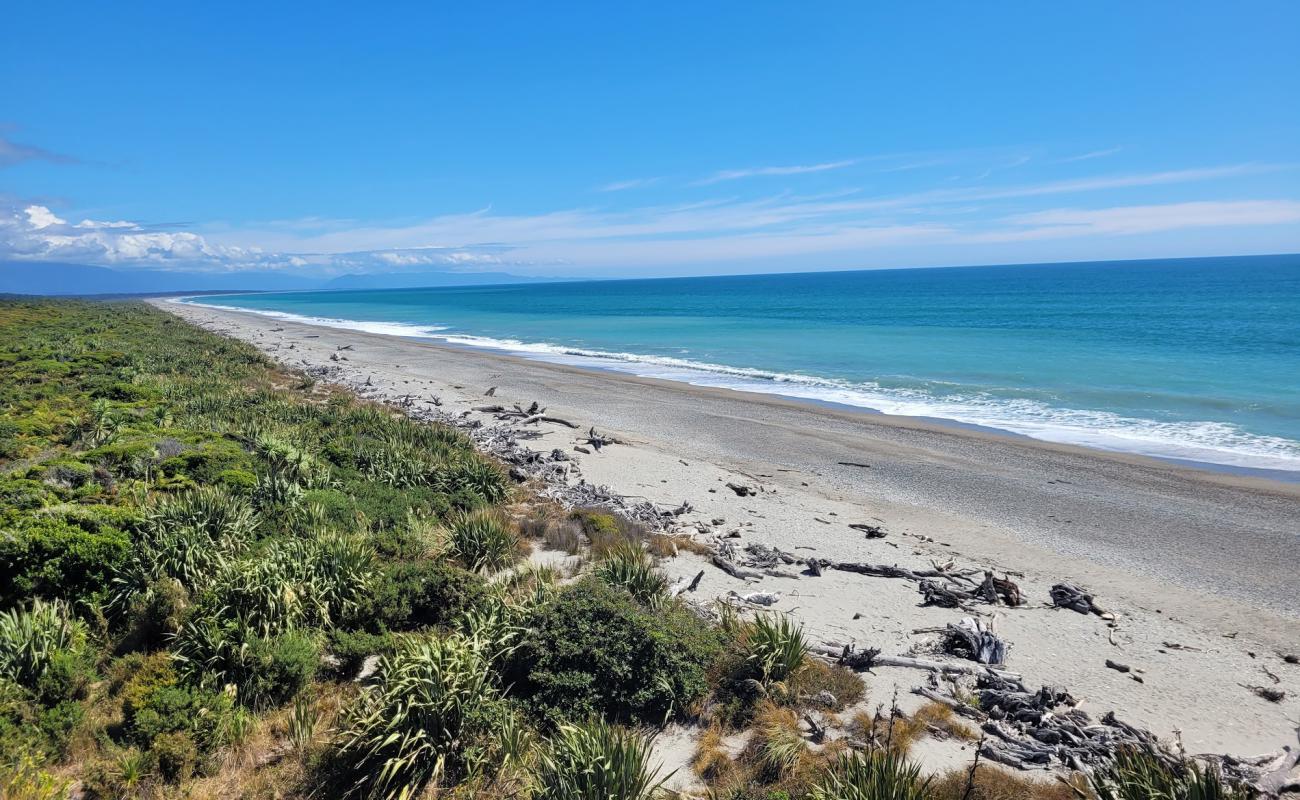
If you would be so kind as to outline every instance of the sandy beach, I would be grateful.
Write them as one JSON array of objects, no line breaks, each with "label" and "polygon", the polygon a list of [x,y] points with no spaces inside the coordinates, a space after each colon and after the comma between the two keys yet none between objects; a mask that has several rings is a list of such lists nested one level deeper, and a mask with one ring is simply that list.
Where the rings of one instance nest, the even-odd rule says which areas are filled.
[{"label": "sandy beach", "polygon": [[[927,567],[934,561],[1012,573],[1030,600],[1023,607],[997,609],[998,631],[1012,644],[1007,666],[1024,675],[1026,685],[1065,685],[1094,716],[1108,710],[1169,740],[1179,736],[1188,751],[1249,755],[1293,744],[1300,711],[1300,667],[1281,658],[1300,651],[1300,582],[1296,576],[1300,523],[1300,486],[896,417],[861,413],[783,399],[565,367],[501,354],[279,320],[253,314],[156,301],[159,306],[205,328],[252,342],[290,368],[330,367],[330,378],[379,399],[411,395],[417,405],[439,398],[442,410],[458,414],[482,403],[489,386],[502,404],[540,402],[553,415],[614,435],[624,442],[587,455],[573,451],[577,430],[542,424],[545,435],[530,447],[568,451],[586,481],[671,508],[687,500],[695,510],[679,519],[683,528],[840,560]],[[936,637],[929,629],[954,621],[962,611],[920,606],[915,583],[836,572],[820,578],[765,578],[757,588],[782,594],[775,608],[800,618],[814,639],[870,645],[888,654],[926,653]],[[1118,622],[1050,607],[1048,588],[1062,580],[1087,587]],[[872,701],[886,703],[897,685],[902,706],[925,675],[912,669],[880,669],[868,677]],[[756,587],[708,567],[698,593],[712,597]],[[685,555],[663,564],[674,579],[696,573],[703,560]],[[1247,687],[1267,685],[1287,692],[1280,704],[1259,698]],[[849,523],[881,524],[888,536],[868,540]],[[726,483],[756,487],[756,494],[740,497]],[[1107,658],[1132,667],[1127,675],[1106,666]]]}]

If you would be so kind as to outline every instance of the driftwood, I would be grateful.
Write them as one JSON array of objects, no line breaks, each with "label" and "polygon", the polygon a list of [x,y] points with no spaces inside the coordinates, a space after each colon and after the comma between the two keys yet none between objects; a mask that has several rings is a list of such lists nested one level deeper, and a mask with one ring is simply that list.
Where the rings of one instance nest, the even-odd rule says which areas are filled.
[{"label": "driftwood", "polygon": [[737,496],[742,497],[758,495],[758,493],[754,488],[749,486],[729,482],[725,484],[727,488],[731,489]]},{"label": "driftwood", "polygon": [[1106,619],[1112,619],[1113,616],[1096,605],[1093,596],[1077,586],[1071,584],[1062,583],[1052,586],[1050,592],[1054,607],[1067,608],[1082,614],[1095,614]]},{"label": "driftwood", "polygon": [[735,564],[718,554],[714,554],[711,558],[711,562],[717,567],[733,577],[744,580],[753,579],[758,579],[763,577],[763,573],[743,568]]},{"label": "driftwood", "polygon": [[705,573],[704,570],[700,570],[691,581],[684,579],[672,585],[668,590],[668,595],[670,598],[678,596],[686,592],[692,592],[696,591]]},{"label": "driftwood", "polygon": [[610,444],[622,444],[623,442],[609,435],[598,433],[593,427],[590,428],[585,442],[591,445],[597,452],[603,447]]},{"label": "driftwood", "polygon": [[885,530],[881,526],[864,523],[850,523],[847,527],[864,532],[867,539],[873,539],[884,538],[886,534]]},{"label": "driftwood", "polygon": [[918,669],[944,674],[980,676],[985,675],[996,675],[1018,680],[1020,675],[993,666],[983,665],[960,664],[902,656],[885,656],[876,648],[855,649],[851,646],[832,643],[823,643],[810,646],[810,652],[856,671],[869,671],[876,667],[892,667]]},{"label": "driftwood", "polygon": [[925,570],[911,570],[895,565],[875,565],[866,563],[850,562],[830,562],[826,565],[834,569],[877,577],[906,579],[918,582],[926,578],[933,578],[951,581],[955,583],[963,581],[968,585],[973,583],[968,577],[974,570],[952,572],[937,569]]},{"label": "driftwood", "polygon": [[943,645],[945,652],[973,660],[981,664],[996,665],[1004,664],[1009,645],[994,633],[992,624],[967,616],[958,623],[949,623],[944,631]]}]

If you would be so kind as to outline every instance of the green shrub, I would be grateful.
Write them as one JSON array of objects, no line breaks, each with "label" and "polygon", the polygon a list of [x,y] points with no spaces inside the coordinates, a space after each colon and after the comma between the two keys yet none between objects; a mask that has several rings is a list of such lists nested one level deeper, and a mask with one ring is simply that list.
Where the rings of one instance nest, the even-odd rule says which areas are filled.
[{"label": "green shrub", "polygon": [[93,479],[93,468],[81,462],[69,460],[59,460],[46,465],[43,472],[44,479],[47,484],[62,489],[75,489],[84,486]]},{"label": "green shrub", "polygon": [[556,722],[597,716],[628,722],[660,723],[667,717],[683,711],[709,690],[706,672],[722,651],[720,635],[679,606],[652,613],[638,605],[627,593],[590,578],[573,585],[537,612],[532,629],[510,663],[519,689],[543,718]]},{"label": "green shrub", "polygon": [[400,641],[395,635],[388,633],[375,634],[364,631],[348,631],[335,628],[327,634],[325,648],[334,662],[329,671],[339,678],[349,678],[357,674],[366,658],[370,656],[389,656],[394,653]]},{"label": "green shrub", "polygon": [[6,504],[18,510],[27,511],[38,509],[45,505],[50,494],[46,486],[39,481],[25,478],[8,477],[0,479],[0,504]]},{"label": "green shrub", "polygon": [[224,469],[217,474],[216,479],[219,484],[232,492],[239,493],[249,492],[256,488],[257,478],[255,474],[249,471],[241,469]]},{"label": "green shrub", "polygon": [[93,603],[107,591],[113,574],[125,561],[129,548],[129,536],[121,530],[106,527],[100,532],[93,532],[59,517],[43,516],[23,518],[18,525],[0,533],[0,607],[8,607],[33,597]]},{"label": "green shrub", "polygon": [[253,709],[278,707],[294,697],[311,681],[319,665],[319,646],[315,636],[307,631],[291,630],[272,636],[263,636],[244,626],[228,620],[200,619],[186,623],[174,640],[174,657],[178,663],[178,671],[183,678],[207,691],[217,691],[229,684],[234,686],[239,703]]},{"label": "green shrub", "polygon": [[664,781],[658,778],[658,770],[651,767],[652,750],[650,741],[637,733],[598,722],[580,726],[562,725],[543,756],[534,800],[650,800],[657,796]]},{"label": "green shrub", "polygon": [[393,563],[379,575],[370,594],[355,616],[357,622],[372,626],[377,630],[407,631],[427,627],[447,625],[467,610],[481,605],[486,599],[486,583],[482,578],[450,563],[431,560]]},{"label": "green shrub", "polygon": [[181,730],[158,735],[152,742],[151,755],[159,775],[168,783],[177,784],[187,780],[194,775],[199,761],[198,747],[191,736]]}]

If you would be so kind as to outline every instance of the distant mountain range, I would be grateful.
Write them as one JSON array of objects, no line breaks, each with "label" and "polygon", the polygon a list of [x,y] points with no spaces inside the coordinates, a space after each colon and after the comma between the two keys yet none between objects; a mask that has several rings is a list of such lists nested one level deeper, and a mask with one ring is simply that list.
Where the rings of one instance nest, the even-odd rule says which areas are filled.
[{"label": "distant mountain range", "polygon": [[273,271],[212,272],[147,270],[125,270],[87,265],[46,262],[0,261],[0,293],[38,295],[162,294],[184,292],[227,291],[268,291],[405,288],[504,284],[554,280],[524,277],[503,272],[473,273],[440,272],[349,274],[330,279]]}]

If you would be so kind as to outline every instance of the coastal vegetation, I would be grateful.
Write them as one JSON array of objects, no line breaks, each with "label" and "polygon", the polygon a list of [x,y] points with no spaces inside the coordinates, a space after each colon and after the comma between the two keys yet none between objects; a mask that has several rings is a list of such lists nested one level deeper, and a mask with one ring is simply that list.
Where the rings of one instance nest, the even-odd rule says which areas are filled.
[{"label": "coastal vegetation", "polygon": [[[726,604],[704,615],[674,592],[658,561],[688,546],[599,509],[561,509],[532,496],[453,427],[415,422],[402,413],[277,367],[248,345],[209,334],[145,305],[4,300],[0,312],[0,799],[78,797],[411,797],[642,800],[668,796],[655,744],[665,727],[678,723],[699,730],[690,767],[710,797],[734,800],[956,800],[1238,797],[1210,770],[1124,753],[1087,783],[1029,780],[983,762],[931,777],[911,756],[914,742],[935,729],[973,746],[979,735],[936,703],[908,715],[873,701],[858,674],[815,655],[800,625],[783,614],[743,617]],[[562,569],[538,565],[529,557],[545,547],[579,556]],[[823,736],[832,723],[847,735]]]}]

